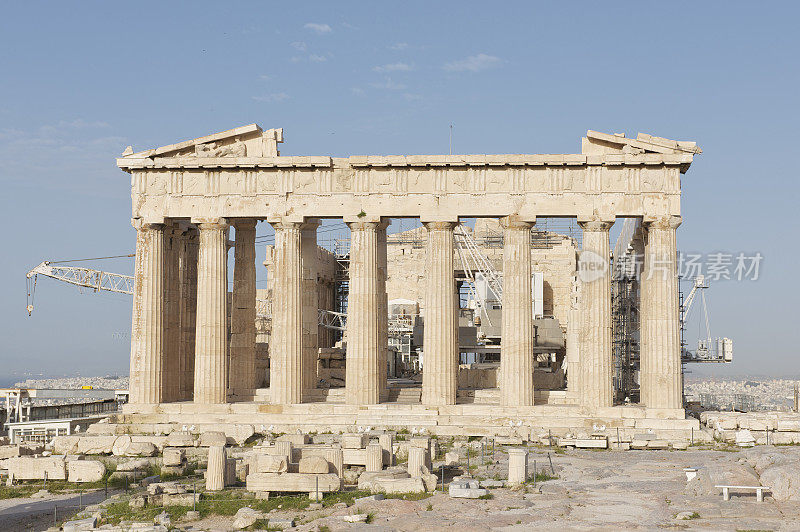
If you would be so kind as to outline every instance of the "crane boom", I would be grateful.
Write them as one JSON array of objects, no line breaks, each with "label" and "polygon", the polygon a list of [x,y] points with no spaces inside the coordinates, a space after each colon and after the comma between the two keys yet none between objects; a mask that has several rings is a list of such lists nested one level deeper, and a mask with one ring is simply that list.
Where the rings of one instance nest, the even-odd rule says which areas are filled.
[{"label": "crane boom", "polygon": [[90,288],[96,291],[106,291],[132,295],[134,284],[132,276],[101,271],[88,268],[71,266],[54,266],[48,261],[43,261],[25,275],[29,279],[39,274],[77,286]]},{"label": "crane boom", "polygon": [[[33,308],[32,302],[36,276],[41,275],[48,277],[80,287],[90,288],[94,291],[105,291],[133,295],[134,289],[134,277],[129,275],[107,272],[90,268],[69,266],[55,266],[49,261],[44,261],[25,274],[28,280],[33,279],[33,287],[29,286],[27,311],[31,315]],[[346,315],[341,313],[319,309],[319,324],[324,327],[343,331],[345,327]],[[270,318],[272,311],[271,301],[267,299],[256,298],[256,312],[258,318]]]}]

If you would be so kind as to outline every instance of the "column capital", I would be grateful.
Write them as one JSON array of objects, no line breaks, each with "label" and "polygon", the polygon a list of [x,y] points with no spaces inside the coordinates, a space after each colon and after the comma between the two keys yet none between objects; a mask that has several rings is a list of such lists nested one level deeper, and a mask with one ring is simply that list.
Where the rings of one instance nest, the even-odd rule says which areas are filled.
[{"label": "column capital", "polygon": [[351,231],[378,231],[381,222],[377,221],[350,221],[346,222]]},{"label": "column capital", "polygon": [[317,218],[307,218],[301,225],[301,230],[305,231],[308,230],[316,230],[321,224],[321,219]]},{"label": "column capital", "polygon": [[643,220],[643,224],[649,229],[651,228],[664,230],[671,229],[677,229],[682,223],[682,216],[667,215],[667,216],[650,217],[646,216]]},{"label": "column capital", "polygon": [[578,218],[578,223],[584,231],[593,231],[597,232],[604,231],[608,231],[613,225],[615,221],[615,217],[601,217],[596,215],[583,218],[581,217]]},{"label": "column capital", "polygon": [[228,220],[225,218],[193,218],[192,221],[202,230],[226,230],[229,226]]},{"label": "column capital", "polygon": [[458,222],[442,221],[428,221],[422,223],[428,231],[452,231],[458,224]]},{"label": "column capital", "polygon": [[505,229],[520,230],[530,230],[535,224],[535,217],[531,220],[526,218],[522,218],[517,215],[511,215],[509,216],[501,217],[499,220],[500,225]]},{"label": "column capital", "polygon": [[158,223],[147,221],[143,219],[139,218],[132,218],[131,221],[132,226],[138,231],[158,230],[162,230],[166,227],[164,223]]},{"label": "column capital", "polygon": [[284,219],[277,219],[269,222],[275,231],[282,230],[301,230],[303,222]]},{"label": "column capital", "polygon": [[250,229],[254,230],[257,224],[257,220],[253,218],[235,218],[230,220],[231,225],[237,230],[245,230]]}]

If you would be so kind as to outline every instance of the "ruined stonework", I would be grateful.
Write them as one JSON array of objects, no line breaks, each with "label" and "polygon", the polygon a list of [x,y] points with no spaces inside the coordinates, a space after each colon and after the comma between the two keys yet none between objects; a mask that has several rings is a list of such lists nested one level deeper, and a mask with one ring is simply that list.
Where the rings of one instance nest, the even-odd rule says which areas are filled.
[{"label": "ruined stonework", "polygon": [[[283,131],[251,125],[138,153],[128,148],[116,164],[131,176],[133,221],[137,245],[131,352],[131,399],[123,419],[132,423],[259,423],[274,427],[315,426],[369,424],[414,426],[408,405],[390,401],[386,370],[387,300],[396,296],[419,301],[425,312],[425,358],[421,394],[425,420],[441,432],[539,426],[551,418],[559,423],[654,426],[668,419],[675,430],[688,428],[680,397],[680,347],[677,341],[677,284],[672,277],[651,282],[646,290],[651,300],[643,306],[642,369],[642,405],[616,406],[612,403],[609,270],[600,268],[578,282],[586,257],[609,260],[609,231],[617,217],[639,217],[655,257],[675,257],[675,231],[680,223],[681,176],[701,151],[695,144],[639,134],[635,139],[589,131],[578,154],[354,156],[280,156]],[[533,350],[527,317],[532,306],[530,290],[513,287],[503,297],[504,320],[497,405],[462,404],[458,392],[458,304],[455,300],[454,233],[465,218],[477,218],[475,233],[494,231],[503,236],[506,248],[488,249],[489,260],[510,279],[527,280],[530,272],[544,272],[544,313],[557,317],[567,336],[567,393],[557,404],[538,392],[531,374]],[[316,321],[317,310],[333,308],[336,260],[317,247],[316,228],[323,218],[342,219],[351,228],[346,378],[342,395],[316,390],[317,351],[333,343]],[[254,287],[254,226],[267,222],[276,230],[275,247],[268,250],[269,292],[262,299]],[[575,219],[581,238],[557,237],[543,248],[527,249],[530,230],[543,218]],[[418,218],[424,227],[413,230],[422,245],[387,244],[386,225],[390,218]],[[235,237],[234,269],[226,271],[230,234]],[[263,299],[272,307],[268,318],[254,318]],[[268,350],[269,390],[258,373],[265,375]]]}]

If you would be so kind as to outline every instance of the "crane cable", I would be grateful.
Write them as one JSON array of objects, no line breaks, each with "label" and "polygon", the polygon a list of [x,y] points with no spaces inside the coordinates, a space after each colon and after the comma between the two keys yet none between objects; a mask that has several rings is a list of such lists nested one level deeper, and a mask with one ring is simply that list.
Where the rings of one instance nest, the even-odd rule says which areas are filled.
[{"label": "crane cable", "polygon": [[78,259],[65,260],[55,261],[48,261],[50,264],[67,263],[87,261],[96,260],[100,260],[120,258],[126,258],[135,257],[135,254],[127,254],[125,255],[108,256],[102,257],[98,257]]}]

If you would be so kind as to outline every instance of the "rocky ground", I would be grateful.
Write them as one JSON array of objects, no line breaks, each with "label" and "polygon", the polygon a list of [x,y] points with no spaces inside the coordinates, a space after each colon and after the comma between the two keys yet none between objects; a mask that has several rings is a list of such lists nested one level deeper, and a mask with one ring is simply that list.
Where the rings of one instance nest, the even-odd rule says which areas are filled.
[{"label": "rocky ground", "polygon": [[[222,501],[216,508],[227,508],[228,515],[212,515],[207,502],[201,519],[186,520],[186,507],[178,512],[167,509],[171,516],[170,527],[185,530],[233,530],[235,510],[246,503],[260,510],[259,518],[248,530],[266,529],[270,520],[295,519],[293,530],[306,531],[367,530],[592,530],[650,530],[662,528],[701,530],[800,530],[800,446],[759,446],[751,449],[724,447],[713,450],[692,447],[687,451],[604,451],[531,449],[529,464],[533,474],[534,461],[539,480],[514,489],[490,488],[490,497],[482,499],[453,499],[445,492],[356,503],[340,494],[328,495],[321,509],[310,507],[307,496],[283,497],[262,501],[240,502],[232,509]],[[481,479],[506,478],[508,454],[499,449],[493,456],[474,456],[470,459],[472,476]],[[723,501],[717,484],[725,484],[773,487],[763,503],[758,503],[753,493],[733,494],[730,501]],[[164,510],[152,508],[148,514],[125,514],[127,521],[144,521],[146,515],[152,525],[155,513]],[[446,472],[446,481],[465,471],[465,463]],[[697,478],[688,482],[684,471],[686,467],[698,468]],[[369,522],[351,523],[345,519],[359,514]],[[115,497],[115,506],[127,508],[124,495]],[[226,491],[218,496],[231,498],[236,492]],[[104,514],[112,515],[115,509],[110,506]]]}]

